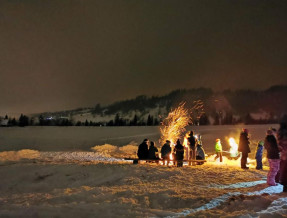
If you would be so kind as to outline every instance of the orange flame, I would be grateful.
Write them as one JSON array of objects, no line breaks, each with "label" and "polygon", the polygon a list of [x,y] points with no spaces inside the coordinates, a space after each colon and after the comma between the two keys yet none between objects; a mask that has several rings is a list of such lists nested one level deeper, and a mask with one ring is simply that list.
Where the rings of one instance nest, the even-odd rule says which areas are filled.
[{"label": "orange flame", "polygon": [[230,151],[229,149],[230,155],[231,157],[235,157],[238,156],[238,145],[235,141],[235,139],[231,137],[231,138],[228,139],[228,140],[230,147]]}]

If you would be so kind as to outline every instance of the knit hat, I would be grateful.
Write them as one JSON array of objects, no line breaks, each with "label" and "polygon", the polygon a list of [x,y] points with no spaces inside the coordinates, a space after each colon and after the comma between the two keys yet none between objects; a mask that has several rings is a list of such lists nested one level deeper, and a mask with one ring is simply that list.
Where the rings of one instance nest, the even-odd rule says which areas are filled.
[{"label": "knit hat", "polygon": [[269,135],[273,135],[273,131],[269,129],[270,130],[267,130],[266,134]]},{"label": "knit hat", "polygon": [[248,134],[249,132],[249,130],[245,128],[243,128],[242,131],[243,132]]}]

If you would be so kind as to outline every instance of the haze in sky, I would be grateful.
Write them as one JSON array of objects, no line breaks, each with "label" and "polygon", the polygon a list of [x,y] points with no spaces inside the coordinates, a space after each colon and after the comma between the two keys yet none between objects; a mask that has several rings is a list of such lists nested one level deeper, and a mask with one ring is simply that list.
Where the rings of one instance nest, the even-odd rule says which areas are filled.
[{"label": "haze in sky", "polygon": [[172,1],[168,0],[87,0],[83,1],[73,0],[60,0],[56,1],[44,0],[0,0],[0,96],[1,100],[0,115],[16,113],[29,113],[61,110],[96,105],[97,103],[106,104],[134,97],[141,94],[152,95],[163,95],[174,89],[205,87],[218,91],[226,89],[265,89],[278,84],[287,85],[286,63],[287,51],[287,1],[253,0],[223,0],[219,1],[201,0]]}]

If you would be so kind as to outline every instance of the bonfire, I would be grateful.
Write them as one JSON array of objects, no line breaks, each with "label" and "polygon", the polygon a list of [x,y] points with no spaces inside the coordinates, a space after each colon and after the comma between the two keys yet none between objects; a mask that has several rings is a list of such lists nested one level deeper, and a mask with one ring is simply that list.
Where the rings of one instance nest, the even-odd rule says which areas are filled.
[{"label": "bonfire", "polygon": [[236,158],[238,155],[238,145],[235,140],[235,139],[231,137],[231,138],[228,139],[228,140],[230,147],[229,154],[230,152],[230,157],[232,158]]},{"label": "bonfire", "polygon": [[160,128],[161,134],[161,143],[164,144],[166,140],[170,140],[171,142],[172,147],[178,138],[179,139],[186,130],[185,128],[189,123],[191,120],[190,118],[188,109],[185,108],[185,103],[180,103],[178,107],[171,111],[162,123],[162,127]]}]

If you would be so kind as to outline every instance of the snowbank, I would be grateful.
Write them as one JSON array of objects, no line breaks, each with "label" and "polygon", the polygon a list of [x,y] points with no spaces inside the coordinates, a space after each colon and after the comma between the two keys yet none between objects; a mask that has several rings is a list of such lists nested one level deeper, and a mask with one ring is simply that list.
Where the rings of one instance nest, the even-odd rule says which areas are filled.
[{"label": "snowbank", "polygon": [[41,157],[39,151],[27,149],[22,149],[24,150],[16,151],[10,151],[0,152],[0,161],[18,161],[22,159],[33,159]]},{"label": "snowbank", "polygon": [[100,145],[92,147],[91,149],[105,156],[110,157],[124,158],[125,157],[137,157],[137,153],[138,147],[137,145],[132,145],[132,144],[121,147],[116,146],[108,144],[104,144],[106,145]]}]

